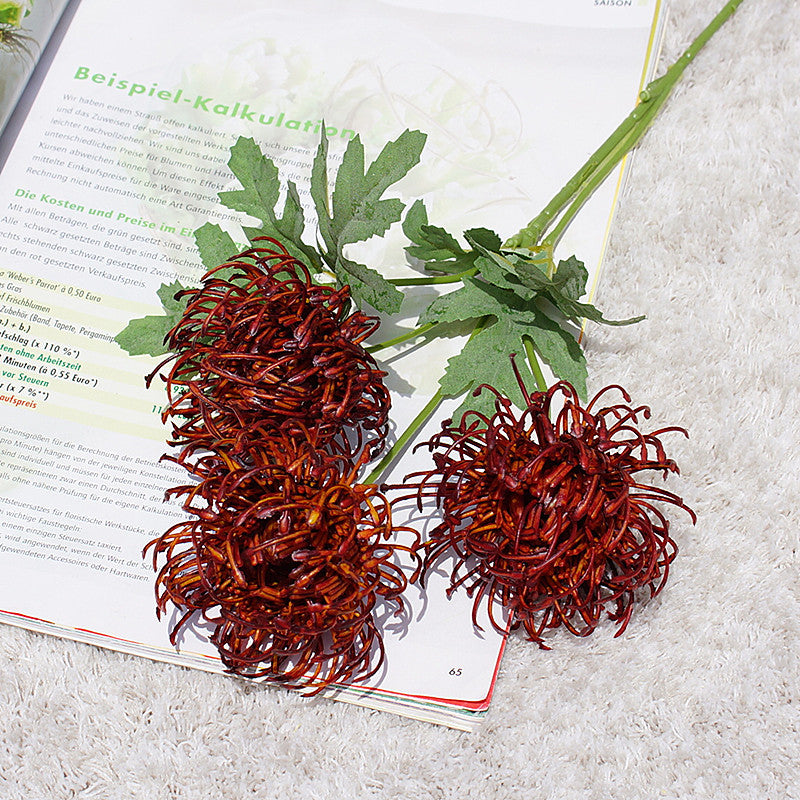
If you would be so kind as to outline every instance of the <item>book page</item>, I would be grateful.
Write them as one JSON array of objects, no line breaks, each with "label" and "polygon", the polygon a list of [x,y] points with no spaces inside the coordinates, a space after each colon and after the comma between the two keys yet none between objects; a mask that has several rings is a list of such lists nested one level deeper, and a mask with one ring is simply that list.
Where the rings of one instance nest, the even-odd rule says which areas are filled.
[{"label": "book page", "polygon": [[[162,283],[196,284],[203,273],[192,232],[206,221],[219,224],[244,248],[243,217],[220,206],[217,192],[238,187],[226,165],[229,149],[239,135],[253,137],[308,201],[310,166],[324,125],[335,165],[353,135],[360,135],[370,159],[408,127],[429,134],[421,163],[396,188],[406,204],[424,197],[431,222],[455,231],[488,226],[507,238],[531,218],[634,105],[647,55],[656,2],[609,8],[577,3],[569,25],[544,13],[551,3],[509,4],[509,17],[488,17],[480,4],[302,0],[270,10],[253,0],[220,17],[219,4],[198,0],[166,4],[143,0],[120,26],[118,6],[97,0],[82,1],[0,177],[0,514],[0,606],[7,621],[158,658],[220,670],[202,627],[174,648],[168,641],[169,620],[155,620],[152,565],[141,558],[144,545],[183,517],[177,504],[162,502],[165,489],[187,481],[181,470],[159,462],[168,432],[159,419],[165,399],[159,380],[146,389],[144,378],[159,361],[125,354],[113,339],[132,318],[161,312],[155,292]],[[436,574],[423,590],[411,587],[405,617],[385,620],[386,664],[371,684],[390,698],[405,695],[485,709],[504,641],[482,616],[482,632],[472,626],[472,601],[461,591],[446,599],[447,576]],[[386,358],[396,432],[400,432],[435,392],[446,361],[464,345],[454,336],[427,345],[422,355],[395,353]],[[593,271],[599,266],[616,185],[611,179],[589,202],[562,242],[563,258],[576,252]],[[391,276],[415,275],[405,258],[403,234],[396,225],[385,239],[356,245],[352,255]],[[382,341],[414,326],[422,301],[410,293],[403,318],[384,323]],[[386,479],[393,482],[428,465],[424,450],[407,454]],[[451,406],[443,405],[418,440],[437,430]]]}]

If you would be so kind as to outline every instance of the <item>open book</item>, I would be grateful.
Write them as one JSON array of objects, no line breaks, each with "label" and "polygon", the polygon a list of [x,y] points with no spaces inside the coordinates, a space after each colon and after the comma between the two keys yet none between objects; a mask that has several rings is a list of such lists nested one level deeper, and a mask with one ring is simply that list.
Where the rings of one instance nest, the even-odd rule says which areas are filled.
[{"label": "open book", "polygon": [[[158,313],[157,287],[176,278],[195,285],[203,270],[191,235],[205,222],[217,223],[244,245],[243,217],[220,206],[216,193],[237,186],[226,166],[229,148],[240,135],[252,137],[307,197],[311,160],[325,124],[333,162],[357,132],[370,156],[408,127],[429,135],[421,163],[397,187],[407,205],[424,196],[432,222],[459,231],[483,225],[510,235],[530,219],[627,113],[654,64],[663,14],[659,0],[506,0],[488,6],[477,0],[297,0],[290,4],[243,0],[224,8],[205,0],[141,1],[132,14],[101,0],[68,4],[65,19],[0,143],[0,410],[0,618],[7,623],[177,664],[224,671],[201,626],[173,647],[168,640],[169,620],[155,619],[152,566],[142,559],[142,547],[182,517],[178,505],[162,501],[166,489],[186,479],[160,460],[168,433],[160,420],[164,388],[143,384],[156,359],[128,356],[113,340],[132,318]],[[505,641],[487,622],[477,631],[465,593],[446,598],[447,576],[432,575],[425,587],[409,589],[407,617],[385,621],[385,667],[365,685],[344,686],[331,694],[338,699],[469,730],[488,708]],[[424,358],[400,352],[383,359],[393,391],[393,421],[400,432],[435,392],[442,366],[464,343],[455,337],[425,348]],[[564,255],[579,254],[596,279],[622,175],[620,170],[593,196],[562,242]],[[404,256],[401,230],[358,252],[388,276],[414,275]],[[398,483],[407,473],[426,467],[426,453],[409,450],[386,479]],[[418,438],[424,442],[448,413],[445,405]],[[5,76],[11,55],[0,51],[0,68]],[[413,327],[416,309],[410,297],[407,324]],[[55,12],[58,3],[33,0]]]}]

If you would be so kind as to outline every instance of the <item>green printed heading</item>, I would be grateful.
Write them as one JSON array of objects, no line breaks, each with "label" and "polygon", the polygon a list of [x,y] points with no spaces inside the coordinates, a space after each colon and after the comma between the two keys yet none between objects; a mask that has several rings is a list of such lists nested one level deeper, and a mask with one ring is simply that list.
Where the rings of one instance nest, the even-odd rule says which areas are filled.
[{"label": "green printed heading", "polygon": [[[278,127],[305,132],[318,137],[324,120],[302,120],[289,118],[284,111],[274,114],[267,114],[251,107],[248,103],[237,101],[233,103],[210,96],[186,94],[182,88],[170,90],[160,89],[157,82],[148,85],[121,78],[115,72],[110,75],[98,72],[92,72],[88,67],[79,67],[73,77],[79,81],[87,81],[112,88],[123,93],[128,97],[142,96],[151,97],[180,106],[187,105],[194,110],[215,115],[239,119],[259,125]],[[325,131],[329,138],[337,136],[348,139],[355,138],[355,130],[326,125]]]}]

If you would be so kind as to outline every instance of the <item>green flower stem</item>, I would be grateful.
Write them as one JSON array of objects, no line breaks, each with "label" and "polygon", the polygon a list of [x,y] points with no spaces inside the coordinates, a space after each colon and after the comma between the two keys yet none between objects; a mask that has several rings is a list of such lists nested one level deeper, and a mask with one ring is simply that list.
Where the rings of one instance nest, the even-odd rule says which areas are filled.
[{"label": "green flower stem", "polygon": [[[383,472],[393,463],[408,443],[418,432],[421,427],[425,424],[446,396],[440,387],[409,425],[364,481],[365,484],[375,483]],[[488,323],[490,316],[485,316],[478,322],[470,335],[470,339],[474,338]],[[465,391],[471,387],[467,386]]]},{"label": "green flower stem", "polygon": [[391,465],[410,440],[427,421],[442,401],[445,396],[440,388],[432,397],[388,451],[379,463],[367,477],[363,483],[368,484],[375,483],[383,472]]},{"label": "green flower stem", "polygon": [[668,69],[664,75],[648,84],[639,96],[640,103],[550,201],[540,213],[506,243],[506,247],[522,247],[531,249],[539,245],[541,239],[562,211],[569,206],[551,240],[556,241],[582,205],[621,160],[638,142],[647,130],[658,112],[687,67],[713,35],[741,4],[742,0],[729,0],[709,24],[697,37],[678,60]]},{"label": "green flower stem", "polygon": [[[741,4],[742,0],[729,0],[711,22],[696,38],[679,59],[659,78],[649,83],[640,94],[638,105],[532,221],[506,242],[505,248],[529,248],[553,247],[585,202],[644,135],[685,70],[708,41]],[[374,483],[395,460],[410,441],[427,421],[444,398],[444,394],[440,388],[428,402],[368,476],[364,483]],[[522,339],[530,366],[539,390],[546,391],[547,385],[537,359],[533,343],[527,336]],[[476,271],[470,270],[460,274],[430,278],[399,279],[392,281],[395,285],[424,285],[455,282]],[[402,342],[419,335],[433,326],[423,326],[388,342],[369,348],[370,352]],[[471,336],[477,335],[489,320],[485,316],[475,327]],[[546,233],[552,226],[552,231],[542,243]]]},{"label": "green flower stem", "polygon": [[546,392],[548,387],[535,352],[532,340],[527,336],[523,336],[523,342],[528,362],[535,379],[538,391]]},{"label": "green flower stem", "polygon": [[623,137],[611,151],[603,162],[598,163],[591,181],[583,185],[576,193],[570,205],[547,236],[543,239],[541,246],[554,248],[568,226],[587,200],[617,166],[629,151],[636,145],[655,118],[668,95],[665,94],[652,101],[639,107],[643,112],[638,119],[641,124],[640,128],[633,128]]},{"label": "green flower stem", "polygon": [[433,285],[453,283],[461,281],[466,277],[470,277],[478,273],[478,268],[471,268],[455,274],[439,276],[411,278],[391,278],[387,281],[396,286],[429,285]]},{"label": "green flower stem", "polygon": [[384,342],[366,347],[366,351],[370,353],[374,353],[390,347],[410,340],[418,337],[440,323],[426,323],[406,333]]}]

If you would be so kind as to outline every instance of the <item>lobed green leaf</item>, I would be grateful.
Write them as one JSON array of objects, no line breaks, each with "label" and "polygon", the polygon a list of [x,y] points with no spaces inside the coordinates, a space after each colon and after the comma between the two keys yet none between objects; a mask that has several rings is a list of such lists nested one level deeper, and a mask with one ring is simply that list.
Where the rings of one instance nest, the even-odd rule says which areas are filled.
[{"label": "lobed green leaf", "polygon": [[427,136],[420,131],[405,130],[395,141],[387,143],[379,155],[370,166],[365,176],[364,187],[366,192],[365,199],[374,201],[378,199],[386,189],[404,177],[419,161]]},{"label": "lobed green leaf", "polygon": [[540,311],[534,310],[530,321],[520,321],[522,334],[530,338],[538,355],[547,363],[555,376],[572,384],[582,399],[586,399],[587,364],[581,346],[574,336],[566,329]]},{"label": "lobed green leaf", "polygon": [[166,354],[168,350],[165,344],[165,338],[174,325],[177,319],[173,322],[171,317],[164,315],[151,315],[145,317],[131,320],[128,324],[115,338],[120,347],[132,356],[141,355],[157,356]]},{"label": "lobed green leaf", "polygon": [[260,221],[260,226],[243,228],[250,241],[262,235],[280,241],[292,256],[315,268],[319,268],[321,260],[315,249],[302,241],[305,225],[304,213],[296,185],[289,180],[281,216],[276,208],[281,192],[281,183],[279,170],[272,160],[264,155],[253,139],[240,137],[232,147],[229,166],[243,188],[239,190],[220,192],[219,197],[223,204],[234,210],[246,213]]},{"label": "lobed green leaf", "polygon": [[194,238],[203,266],[209,271],[229,260],[241,252],[241,248],[236,245],[228,233],[221,229],[220,225],[206,223],[194,232]]},{"label": "lobed green leaf", "polygon": [[162,284],[156,292],[164,309],[164,313],[159,315],[151,315],[131,320],[128,324],[115,338],[120,347],[131,355],[142,355],[159,356],[168,352],[165,342],[167,335],[182,317],[186,306],[186,300],[175,296],[186,288],[178,281],[168,284]]},{"label": "lobed green leaf", "polygon": [[559,262],[555,276],[564,295],[572,300],[579,301],[581,297],[585,294],[589,275],[585,265],[573,255],[569,258]]},{"label": "lobed green leaf", "polygon": [[393,198],[377,201],[371,201],[365,200],[358,203],[348,221],[339,232],[338,242],[340,246],[361,241],[365,241],[374,236],[383,236],[394,223],[400,220],[405,205],[398,199]]},{"label": "lobed green leaf", "polygon": [[463,249],[454,237],[441,227],[429,225],[424,203],[418,199],[409,209],[403,221],[403,231],[412,244],[405,248],[409,256],[424,262],[426,269],[446,273],[458,273],[472,268],[477,254]]},{"label": "lobed green leaf", "polygon": [[[448,360],[446,371],[440,381],[441,390],[448,396],[458,396],[471,387],[473,391],[466,397],[453,418],[458,421],[466,411],[473,410],[482,413],[492,413],[495,397],[493,393],[485,390],[476,395],[475,391],[485,384],[510,398],[518,407],[525,408],[524,398],[511,365],[511,356],[523,352],[519,325],[513,318],[505,317],[480,331],[467,342],[461,352]],[[517,365],[527,386],[532,390],[534,379],[525,359],[517,358]]]},{"label": "lobed green leaf", "polygon": [[517,306],[516,299],[513,295],[483,281],[467,277],[459,289],[437,297],[428,307],[419,319],[419,324],[457,322],[481,318],[489,314],[500,319]]},{"label": "lobed green leaf", "polygon": [[365,198],[364,159],[364,149],[359,136],[355,136],[348,144],[337,172],[335,186],[332,197],[331,230],[338,244],[341,232],[353,217],[358,203]]},{"label": "lobed green leaf", "polygon": [[169,284],[162,284],[157,291],[157,295],[164,309],[167,314],[182,314],[186,304],[184,300],[177,297],[179,293],[186,289],[179,281],[176,280]]},{"label": "lobed green leaf", "polygon": [[252,138],[240,137],[231,148],[228,164],[232,172],[242,185],[243,189],[218,193],[221,200],[228,208],[249,214],[267,224],[274,219],[274,208],[280,195],[280,178],[278,169],[272,160],[264,156],[259,147]]},{"label": "lobed green leaf", "polygon": [[372,164],[365,170],[364,148],[358,136],[349,141],[336,175],[335,186],[330,197],[327,164],[328,140],[323,133],[312,167],[311,194],[317,212],[322,240],[326,250],[321,256],[341,284],[350,284],[352,295],[357,302],[365,302],[382,312],[393,313],[399,310],[404,295],[378,272],[347,257],[344,252],[345,245],[368,240],[375,236],[383,236],[394,223],[400,220],[405,206],[398,198],[380,199],[385,190],[402,177],[418,162],[426,137],[420,132],[407,130],[394,141],[387,144]]},{"label": "lobed green leaf", "polygon": [[404,297],[403,293],[385,279],[375,270],[367,266],[345,258],[341,256],[334,265],[334,270],[341,283],[349,284],[351,296],[360,308],[364,302],[381,312],[388,313],[396,313],[400,310]]},{"label": "lobed green leaf", "polygon": [[335,253],[336,244],[332,229],[330,216],[331,211],[327,170],[328,141],[323,125],[323,132],[312,165],[310,188],[310,193],[315,206],[318,222],[319,232],[325,245],[330,253]]}]

